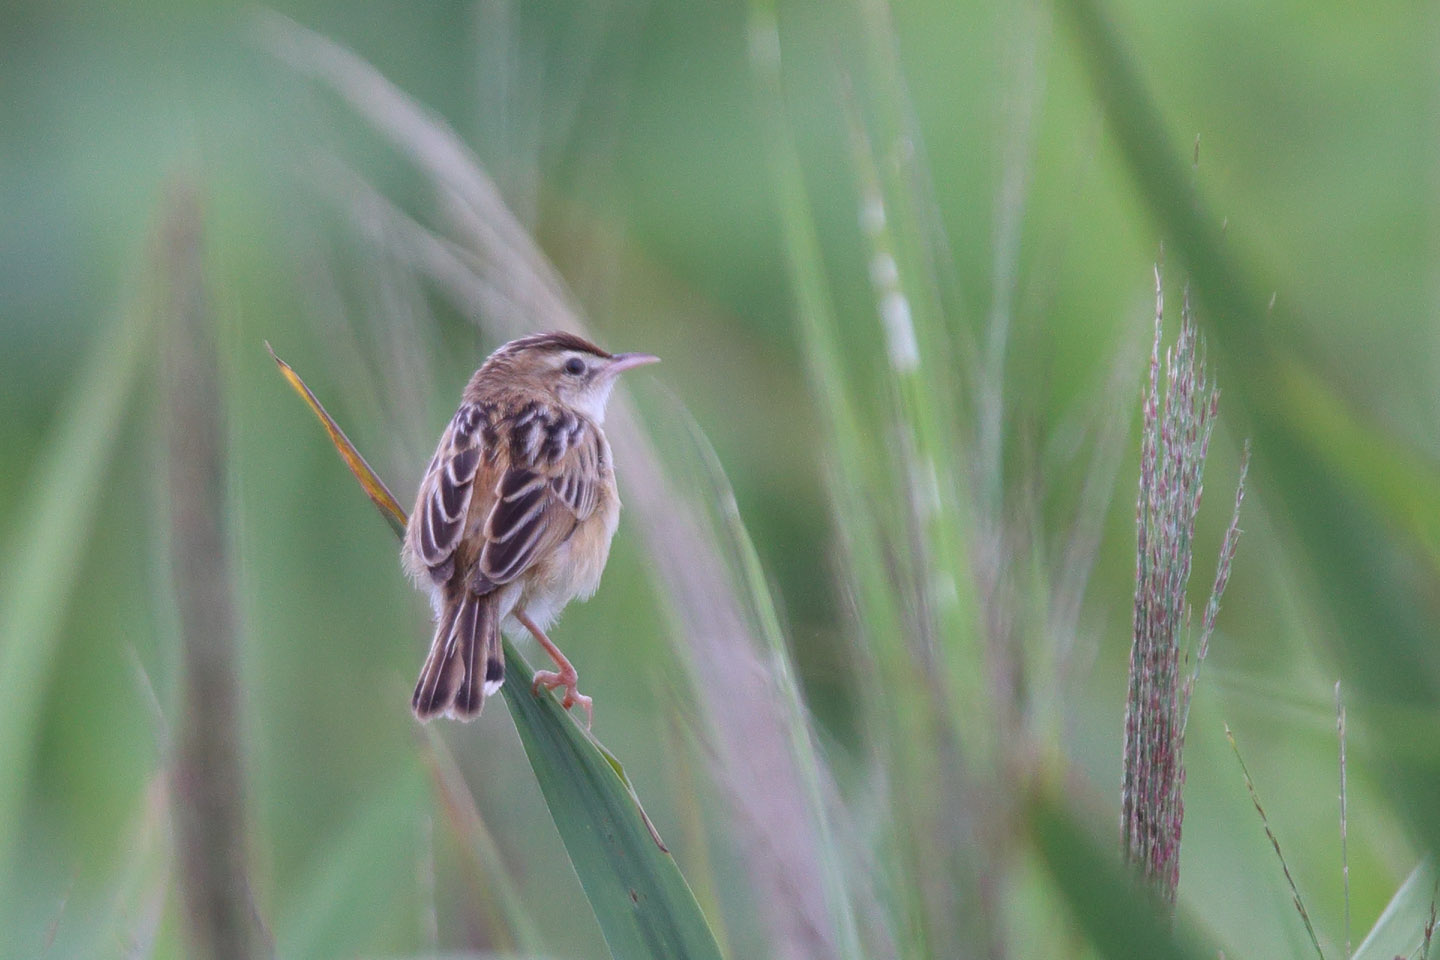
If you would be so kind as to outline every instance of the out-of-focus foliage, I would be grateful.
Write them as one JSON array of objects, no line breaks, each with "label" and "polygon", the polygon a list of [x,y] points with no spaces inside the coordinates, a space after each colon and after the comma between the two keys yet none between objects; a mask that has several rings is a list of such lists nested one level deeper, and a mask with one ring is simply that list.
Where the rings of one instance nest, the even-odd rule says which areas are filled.
[{"label": "out-of-focus foliage", "polygon": [[[1151,265],[1164,239],[1173,287],[1192,270],[1221,402],[1194,564],[1213,570],[1243,437],[1256,440],[1240,550],[1189,720],[1178,911],[1185,929],[1234,958],[1314,954],[1223,737],[1233,727],[1327,956],[1344,943],[1332,684],[1355,690],[1348,745],[1350,906],[1357,944],[1398,889],[1395,917],[1423,923],[1429,900],[1411,872],[1436,824],[1422,791],[1436,754],[1435,488],[1440,407],[1438,15],[1411,5],[1109,3],[1098,15],[1138,84],[1118,99],[1088,21],[1033,4],[648,2],[387,4],[285,3],[283,14],[348,46],[459,134],[567,283],[603,345],[663,356],[632,393],[682,501],[726,508],[684,432],[682,403],[712,442],[745,524],[716,541],[755,545],[730,587],[751,599],[752,635],[789,641],[768,676],[782,705],[791,662],[818,736],[789,727],[828,820],[819,876],[842,885],[867,955],[967,955],[986,941],[1014,956],[1190,949],[1143,923],[1126,932],[1122,880],[1074,882],[1115,844],[1132,594],[1139,399],[1152,316]],[[164,785],[180,667],[156,378],[143,347],[157,304],[154,240],[165,187],[179,176],[199,189],[223,395],[253,907],[284,956],[395,956],[514,947],[481,870],[502,870],[550,956],[606,957],[605,946],[505,710],[441,732],[497,850],[484,857],[429,779],[406,697],[428,636],[426,608],[399,572],[392,536],[273,369],[264,340],[297,366],[404,503],[465,378],[503,330],[525,311],[479,287],[467,308],[434,272],[482,247],[445,194],[350,105],[272,53],[250,10],[223,3],[20,3],[0,10],[0,210],[0,757],[0,956],[186,956]],[[601,593],[568,611],[555,633],[596,696],[596,733],[616,751],[731,956],[767,956],[776,933],[757,897],[745,815],[768,784],[727,782],[705,710],[695,707],[692,635],[631,495]],[[831,888],[803,891],[830,925],[789,931],[821,956],[846,948],[849,927]],[[909,297],[922,376],[897,379],[890,283]],[[923,502],[934,484],[938,514],[865,497],[879,490]],[[450,239],[435,249],[404,228],[413,220]],[[895,576],[923,586],[895,598],[882,589]],[[911,533],[932,552],[885,552]]]}]

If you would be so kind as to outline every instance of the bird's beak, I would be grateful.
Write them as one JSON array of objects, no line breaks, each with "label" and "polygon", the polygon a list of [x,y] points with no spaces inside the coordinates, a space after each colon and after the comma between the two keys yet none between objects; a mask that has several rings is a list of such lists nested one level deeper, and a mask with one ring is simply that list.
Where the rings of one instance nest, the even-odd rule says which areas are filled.
[{"label": "bird's beak", "polygon": [[659,362],[661,358],[643,353],[622,353],[613,355],[606,366],[606,373],[612,376],[636,367]]}]

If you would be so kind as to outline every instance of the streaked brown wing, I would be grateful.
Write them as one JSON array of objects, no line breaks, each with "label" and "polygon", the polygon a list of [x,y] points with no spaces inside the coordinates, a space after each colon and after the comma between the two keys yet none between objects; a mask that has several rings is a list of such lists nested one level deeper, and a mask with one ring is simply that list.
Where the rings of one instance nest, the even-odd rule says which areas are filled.
[{"label": "streaked brown wing", "polygon": [[602,440],[594,425],[570,412],[544,407],[532,407],[522,412],[510,425],[511,451],[509,465],[500,478],[484,529],[485,543],[479,559],[477,577],[497,585],[511,581],[568,538],[580,522],[590,517],[598,503],[601,468],[603,464]]},{"label": "streaked brown wing", "polygon": [[416,505],[407,530],[407,546],[437,584],[448,582],[454,574],[455,552],[462,538],[475,484],[475,479],[483,457],[484,414],[479,405],[467,403],[461,405],[442,436],[436,452],[421,482]]}]

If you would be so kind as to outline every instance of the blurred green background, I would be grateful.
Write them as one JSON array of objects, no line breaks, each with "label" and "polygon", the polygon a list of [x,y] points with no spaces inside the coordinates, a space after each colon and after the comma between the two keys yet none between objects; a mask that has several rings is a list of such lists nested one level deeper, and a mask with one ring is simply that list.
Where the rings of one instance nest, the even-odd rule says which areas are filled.
[{"label": "blurred green background", "polygon": [[[221,345],[249,816],[256,909],[288,957],[374,957],[505,946],[487,921],[426,775],[406,697],[428,637],[426,604],[402,578],[392,537],[269,362],[263,340],[297,368],[405,503],[468,374],[498,342],[395,253],[385,225],[355,212],[335,159],[422,223],[444,219],[426,180],[340,99],[273,56],[244,5],[9,3],[0,17],[0,602],[17,606],[29,526],[54,488],[41,485],[73,396],[113,330],[153,310],[156,237],[168,184],[192,183],[201,195],[209,298]],[[663,440],[687,407],[714,444],[775,590],[808,703],[857,835],[888,820],[865,785],[874,745],[864,726],[851,613],[824,476],[832,468],[788,282],[742,3],[365,2],[284,4],[275,9],[353,49],[462,136],[566,280],[603,346],[662,355],[631,391],[670,463],[690,455]],[[954,356],[933,357],[965,394],[998,312],[1010,322],[1003,383],[1003,508],[1034,546],[1028,561],[1055,576],[1097,456],[1114,472],[1064,681],[1053,743],[1043,754],[1103,831],[1116,821],[1132,596],[1139,399],[1153,317],[1152,267],[1165,233],[1147,214],[1086,76],[1074,32],[1047,5],[901,1],[891,9],[913,147],[931,176],[923,211],[949,246],[938,260]],[[1440,410],[1440,13],[1419,4],[1116,3],[1106,8],[1184,155],[1199,137],[1196,188],[1226,225],[1225,246],[1284,308],[1272,321],[1328,387],[1433,470]],[[166,541],[167,498],[152,342],[107,434],[98,482],[79,488],[73,572],[42,612],[55,621],[24,778],[16,846],[0,885],[0,957],[185,956],[182,916],[154,794],[176,705],[179,642]],[[1344,676],[1331,617],[1263,467],[1244,508],[1242,542],[1191,722],[1180,903],[1228,957],[1307,956],[1310,949],[1222,733],[1233,727],[1325,945],[1338,957],[1344,940],[1333,684]],[[623,521],[602,590],[554,631],[596,700],[596,732],[618,755],[735,956],[766,956],[698,714],[691,713],[664,599],[632,524]],[[845,109],[850,96],[867,109],[865,4],[779,4],[787,116],[815,211],[845,364],[861,396],[887,392]],[[503,708],[493,704],[477,724],[442,730],[553,956],[607,955]],[[1419,858],[1362,717],[1353,717],[1348,767],[1351,910],[1357,943]],[[1197,591],[1207,585],[1229,511],[1243,429],[1222,399],[1195,559]],[[1063,928],[1066,908],[1038,881],[1013,916]],[[1012,619],[1024,623],[1033,570],[1018,570]],[[884,415],[864,419],[872,456],[887,457]],[[1345,637],[1363,656],[1386,657],[1385,637]],[[1118,410],[1132,420],[1116,445],[1096,445]],[[1220,351],[1213,369],[1223,394],[1236,372]],[[1171,263],[1166,278],[1176,303],[1185,268]],[[1431,750],[1440,732],[1420,725],[1413,735]]]}]

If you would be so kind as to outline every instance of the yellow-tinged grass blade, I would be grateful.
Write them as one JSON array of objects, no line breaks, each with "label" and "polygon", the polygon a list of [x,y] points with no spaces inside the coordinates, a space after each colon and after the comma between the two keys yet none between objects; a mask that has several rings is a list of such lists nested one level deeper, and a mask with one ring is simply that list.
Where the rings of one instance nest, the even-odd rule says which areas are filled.
[{"label": "yellow-tinged grass blade", "polygon": [[[720,960],[721,954],[708,924],[680,870],[643,809],[618,759],[567,713],[553,696],[532,694],[533,670],[507,639],[505,649],[507,681],[502,690],[546,803],[612,955],[619,960],[692,960]],[[397,534],[402,536],[408,517],[384,484],[292,368],[275,357],[282,374],[321,421],[340,454]]]},{"label": "yellow-tinged grass blade", "polygon": [[406,513],[393,495],[312,392],[290,366],[276,355],[267,341],[264,345],[285,379],[321,422],[337,451],[369,497],[398,536],[403,537],[407,521]]},{"label": "yellow-tinged grass blade", "polygon": [[28,783],[32,749],[46,683],[68,597],[81,560],[82,548],[96,509],[104,501],[103,482],[151,326],[149,311],[137,308],[99,338],[78,375],[50,443],[41,458],[29,495],[18,514],[17,533],[8,545],[0,572],[0,864],[8,864]]}]

